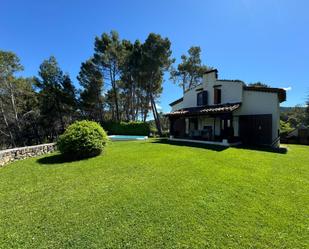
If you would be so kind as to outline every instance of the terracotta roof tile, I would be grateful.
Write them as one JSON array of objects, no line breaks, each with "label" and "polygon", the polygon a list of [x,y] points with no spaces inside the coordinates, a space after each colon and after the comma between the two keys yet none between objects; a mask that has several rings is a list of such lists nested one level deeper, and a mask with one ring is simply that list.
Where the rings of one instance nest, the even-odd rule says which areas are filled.
[{"label": "terracotta roof tile", "polygon": [[213,105],[206,106],[187,108],[182,109],[166,114],[166,116],[180,116],[185,115],[183,116],[198,115],[203,115],[219,113],[227,113],[232,112],[240,107],[241,103],[227,103],[229,104]]}]

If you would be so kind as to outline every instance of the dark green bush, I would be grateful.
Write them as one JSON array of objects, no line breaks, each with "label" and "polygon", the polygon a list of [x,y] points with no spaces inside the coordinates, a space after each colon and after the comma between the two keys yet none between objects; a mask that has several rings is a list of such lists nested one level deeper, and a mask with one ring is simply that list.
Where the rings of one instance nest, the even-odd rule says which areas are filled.
[{"label": "dark green bush", "polygon": [[57,146],[60,151],[64,156],[72,158],[83,158],[95,156],[101,153],[108,140],[108,136],[102,127],[97,123],[92,121],[88,121],[84,120],[85,121],[79,121],[75,122],[69,126],[63,134],[58,138]]},{"label": "dark green bush", "polygon": [[150,131],[150,127],[148,123],[142,122],[120,122],[120,123],[109,121],[111,122],[107,122],[103,123],[103,126],[106,131],[111,135],[133,135],[148,136]]}]

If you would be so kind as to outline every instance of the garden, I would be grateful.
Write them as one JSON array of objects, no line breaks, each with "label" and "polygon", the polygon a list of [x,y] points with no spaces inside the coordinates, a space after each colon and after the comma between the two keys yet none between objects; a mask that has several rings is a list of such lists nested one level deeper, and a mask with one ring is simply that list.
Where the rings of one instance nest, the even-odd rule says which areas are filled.
[{"label": "garden", "polygon": [[[0,169],[0,248],[306,248],[308,244],[309,168],[309,147],[289,144],[287,153],[279,153],[241,148],[231,148],[171,143],[163,139],[151,139],[144,141],[109,142],[104,131],[93,122],[81,121],[70,126],[59,141],[61,152],[70,156],[63,156],[58,152],[48,155],[15,162]],[[95,154],[86,155],[70,151],[68,144],[75,139],[85,139],[88,135],[92,137],[90,141],[85,140],[81,146],[88,145],[96,150]]]}]

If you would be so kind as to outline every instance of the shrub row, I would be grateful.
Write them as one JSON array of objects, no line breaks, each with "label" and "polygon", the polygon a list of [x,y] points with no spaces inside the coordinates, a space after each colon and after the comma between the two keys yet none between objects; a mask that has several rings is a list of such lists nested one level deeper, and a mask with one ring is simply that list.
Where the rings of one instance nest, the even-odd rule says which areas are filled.
[{"label": "shrub row", "polygon": [[148,123],[142,122],[120,122],[120,123],[109,121],[111,122],[107,122],[103,123],[103,128],[107,131],[109,135],[133,135],[148,136],[150,132],[150,127]]}]

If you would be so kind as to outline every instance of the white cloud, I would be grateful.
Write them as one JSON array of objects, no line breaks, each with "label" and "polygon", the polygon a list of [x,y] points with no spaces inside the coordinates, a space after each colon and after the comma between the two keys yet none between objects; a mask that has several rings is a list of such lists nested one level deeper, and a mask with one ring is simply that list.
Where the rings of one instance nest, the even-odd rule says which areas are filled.
[{"label": "white cloud", "polygon": [[283,88],[285,91],[291,91],[292,89],[292,87],[291,86]]}]

